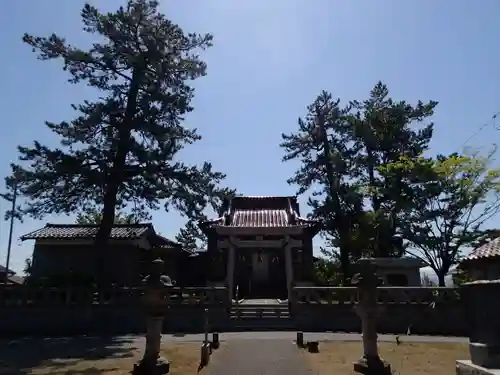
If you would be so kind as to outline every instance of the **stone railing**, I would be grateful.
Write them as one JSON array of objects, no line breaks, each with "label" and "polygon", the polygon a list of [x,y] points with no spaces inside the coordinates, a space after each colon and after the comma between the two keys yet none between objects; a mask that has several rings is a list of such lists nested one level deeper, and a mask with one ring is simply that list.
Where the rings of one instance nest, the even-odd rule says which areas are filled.
[{"label": "stone railing", "polygon": [[[103,306],[107,305],[114,306],[136,306],[141,303],[141,299],[144,294],[144,288],[130,288],[124,287],[101,290],[96,290],[81,288],[40,288],[22,285],[7,285],[0,287],[0,308],[15,307],[44,306],[48,307],[81,306]],[[165,290],[163,298],[164,303],[175,306],[178,305],[199,305],[222,306],[227,304],[227,289],[223,287],[174,287]]]},{"label": "stone railing", "polygon": [[[458,288],[438,287],[389,287],[384,286],[376,288],[375,292],[381,313],[379,327],[382,333],[393,333],[397,334],[411,332],[417,334],[434,335],[457,335],[462,336],[467,334],[467,329],[464,318]],[[292,292],[291,307],[292,314],[300,331],[330,331],[361,332],[360,320],[355,311],[354,306],[358,301],[358,289],[354,287],[295,287]]]},{"label": "stone railing", "polygon": [[[458,303],[459,299],[459,295],[458,288],[440,287],[377,287],[377,299],[380,304],[419,304]],[[324,304],[328,305],[333,304],[354,304],[358,299],[358,289],[355,287],[294,287],[292,295],[292,303],[303,304]]]}]

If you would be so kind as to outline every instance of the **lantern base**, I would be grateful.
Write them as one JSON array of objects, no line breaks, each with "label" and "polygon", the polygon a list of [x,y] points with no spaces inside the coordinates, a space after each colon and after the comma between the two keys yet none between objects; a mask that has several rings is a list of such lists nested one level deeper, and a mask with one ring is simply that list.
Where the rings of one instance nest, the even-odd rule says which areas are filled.
[{"label": "lantern base", "polygon": [[156,361],[145,360],[141,360],[138,364],[135,364],[132,373],[134,375],[164,375],[169,373],[170,367],[170,363],[167,359],[159,357]]},{"label": "lantern base", "polygon": [[500,369],[494,369],[488,368],[474,364],[469,360],[456,360],[456,374],[459,375],[500,375]]},{"label": "lantern base", "polygon": [[491,368],[500,369],[500,343],[485,343],[469,342],[469,348],[470,358],[473,363],[486,368]]},{"label": "lantern base", "polygon": [[362,357],[357,361],[353,363],[353,368],[355,372],[365,375],[391,375],[391,369],[390,364],[384,361],[379,357],[372,358],[368,357]]}]

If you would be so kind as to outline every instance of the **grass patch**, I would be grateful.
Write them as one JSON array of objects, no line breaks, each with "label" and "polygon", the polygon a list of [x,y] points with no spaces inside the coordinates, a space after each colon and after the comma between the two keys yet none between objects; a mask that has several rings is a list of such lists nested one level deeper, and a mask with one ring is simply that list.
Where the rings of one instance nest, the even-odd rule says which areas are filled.
[{"label": "grass patch", "polygon": [[[0,374],[28,375],[123,375],[131,373],[134,364],[142,357],[143,351],[136,348],[124,356],[113,356],[102,358],[70,358],[64,353],[60,353],[59,357],[37,363],[36,367],[16,369],[12,367],[9,369],[4,367],[9,361],[2,363],[5,373],[0,367]],[[169,343],[162,345],[161,354],[163,356],[171,361],[170,374],[175,375],[189,375],[197,373],[200,361],[200,347],[201,343]],[[206,370],[202,369],[199,374],[203,374]],[[213,357],[217,356],[215,351]]]},{"label": "grass patch", "polygon": [[[399,345],[395,343],[379,343],[380,354],[383,359],[390,363],[393,374],[416,375],[455,375],[455,360],[460,359],[469,359],[468,344],[460,343],[403,343]],[[352,363],[361,357],[362,351],[362,344],[357,342],[321,342],[319,346],[319,353],[310,353],[304,350],[304,355],[314,373],[320,375],[350,375],[355,374]]]}]

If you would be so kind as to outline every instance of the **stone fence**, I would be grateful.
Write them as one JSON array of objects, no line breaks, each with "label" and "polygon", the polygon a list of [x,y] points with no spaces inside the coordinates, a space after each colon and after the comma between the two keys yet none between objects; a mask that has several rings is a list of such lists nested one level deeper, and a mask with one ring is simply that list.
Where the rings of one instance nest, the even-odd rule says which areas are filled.
[{"label": "stone fence", "polygon": [[[71,288],[38,288],[25,285],[2,285],[0,289],[0,336],[15,335],[119,334],[142,333],[145,328],[145,311],[142,299],[144,288],[117,288],[106,290],[98,290]],[[468,334],[457,288],[427,287],[378,287],[377,292],[378,303],[384,308],[378,324],[380,333],[391,333],[406,334],[409,329],[412,334],[464,336]],[[321,331],[360,332],[361,326],[359,318],[354,311],[353,307],[358,298],[356,287],[294,287],[290,304],[293,320],[297,330],[306,331]],[[163,332],[203,332],[204,309],[208,307],[211,330],[226,331],[235,329],[231,322],[227,287],[175,287],[167,289],[162,298],[166,311]]]},{"label": "stone fence", "polygon": [[[22,285],[0,286],[0,336],[13,335],[60,335],[83,334],[115,334],[142,333],[145,329],[145,309],[142,300],[145,288],[117,288],[106,290],[97,290],[73,288],[39,288]],[[203,312],[205,308],[209,309],[211,325],[215,328],[225,327],[229,308],[227,287],[193,287],[189,288],[173,287],[166,290],[163,296],[163,301],[166,311],[164,326],[164,332],[199,332],[203,330],[204,317]]]},{"label": "stone fence", "polygon": [[[444,335],[467,336],[468,330],[466,326],[458,288],[438,287],[378,287],[376,296],[382,312],[378,322],[379,333],[406,333],[426,335]],[[298,330],[307,331],[331,331],[360,332],[361,326],[359,318],[354,311],[354,304],[358,299],[358,289],[354,287],[294,287],[291,306]]]}]

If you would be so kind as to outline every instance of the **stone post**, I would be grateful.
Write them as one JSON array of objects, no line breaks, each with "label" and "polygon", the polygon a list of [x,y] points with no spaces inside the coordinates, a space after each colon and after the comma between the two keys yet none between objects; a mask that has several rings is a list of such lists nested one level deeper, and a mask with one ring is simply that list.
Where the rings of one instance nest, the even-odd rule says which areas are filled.
[{"label": "stone post", "polygon": [[166,311],[166,306],[163,299],[166,289],[172,287],[173,284],[169,277],[161,274],[164,264],[161,259],[157,259],[153,262],[150,275],[146,277],[145,281],[146,285],[144,300],[147,316],[146,339],[146,344],[143,357],[138,364],[134,364],[133,375],[155,375],[166,374],[169,372],[170,364],[168,360],[160,357],[160,351],[163,321]]},{"label": "stone post", "polygon": [[200,363],[204,366],[205,366],[209,363],[211,351],[211,346],[208,339],[209,329],[209,313],[208,309],[204,309],[204,340],[202,344],[201,349],[200,356],[201,354]]},{"label": "stone post", "polygon": [[465,317],[469,328],[469,343],[470,361],[462,360],[458,360],[456,364],[456,373],[461,375],[470,374],[500,374],[500,301],[499,297],[500,293],[500,280],[480,280],[464,284],[460,288],[460,298],[464,308]]},{"label": "stone post", "polygon": [[356,312],[361,319],[363,348],[363,355],[358,361],[353,364],[354,371],[362,374],[373,375],[391,375],[391,366],[379,357],[377,339],[377,329],[376,325],[378,316],[380,313],[380,309],[377,303],[377,286],[380,285],[380,279],[377,277],[374,262],[370,259],[361,259],[357,262],[359,269],[359,273],[354,276],[353,283],[358,289],[358,302],[355,307]]}]

